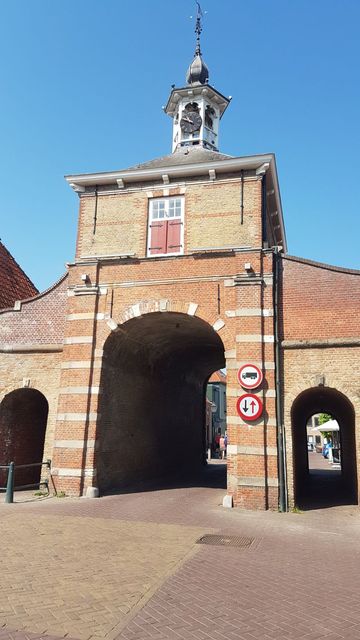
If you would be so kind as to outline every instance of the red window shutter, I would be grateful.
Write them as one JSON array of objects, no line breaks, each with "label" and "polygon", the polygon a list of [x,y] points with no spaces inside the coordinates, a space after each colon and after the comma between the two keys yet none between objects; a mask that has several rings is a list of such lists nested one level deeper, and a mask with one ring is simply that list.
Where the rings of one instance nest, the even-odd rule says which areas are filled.
[{"label": "red window shutter", "polygon": [[167,246],[167,253],[176,253],[181,252],[182,247],[181,242],[181,236],[182,222],[179,218],[174,220],[169,220],[168,223]]},{"label": "red window shutter", "polygon": [[150,255],[161,254],[167,253],[166,252],[167,221],[161,220],[157,221],[153,221],[150,225],[150,230],[149,247]]}]

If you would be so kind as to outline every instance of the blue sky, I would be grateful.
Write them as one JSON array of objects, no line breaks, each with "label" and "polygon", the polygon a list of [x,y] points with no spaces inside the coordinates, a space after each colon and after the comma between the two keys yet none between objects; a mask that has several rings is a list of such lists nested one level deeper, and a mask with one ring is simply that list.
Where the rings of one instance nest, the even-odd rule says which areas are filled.
[{"label": "blue sky", "polygon": [[[171,121],[160,109],[166,103],[172,82],[181,87],[194,50],[194,3],[190,0],[60,0],[3,0],[0,4],[0,96],[1,239],[41,291],[63,275],[65,262],[74,258],[77,221],[78,199],[62,178],[67,174],[121,169],[171,152]],[[203,56],[210,69],[210,83],[223,93],[234,97],[221,123],[220,151],[237,156],[272,152],[276,153],[289,253],[350,268],[360,268],[358,244],[360,203],[358,166],[360,97],[359,73],[360,55],[360,0],[201,0],[205,15],[202,39]]]}]

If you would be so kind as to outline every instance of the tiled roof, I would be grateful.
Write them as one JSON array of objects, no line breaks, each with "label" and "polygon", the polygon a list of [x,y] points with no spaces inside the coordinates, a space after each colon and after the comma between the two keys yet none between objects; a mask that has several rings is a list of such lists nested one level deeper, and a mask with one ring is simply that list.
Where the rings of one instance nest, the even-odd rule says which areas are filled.
[{"label": "tiled roof", "polygon": [[214,372],[211,376],[208,381],[210,383],[221,383],[226,384],[226,375],[223,371],[219,370],[219,371]]},{"label": "tiled roof", "polygon": [[32,297],[39,292],[0,240],[0,309],[13,307],[15,301]]}]

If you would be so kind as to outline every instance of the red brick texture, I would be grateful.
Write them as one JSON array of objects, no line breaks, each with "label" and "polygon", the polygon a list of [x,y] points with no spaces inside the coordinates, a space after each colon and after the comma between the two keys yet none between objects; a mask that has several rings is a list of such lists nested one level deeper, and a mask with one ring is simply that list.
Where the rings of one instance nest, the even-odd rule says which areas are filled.
[{"label": "red brick texture", "polygon": [[0,344],[52,344],[62,344],[64,340],[66,295],[67,295],[67,273],[49,289],[29,300],[24,300],[17,310],[9,309],[0,311]]},{"label": "red brick texture", "polygon": [[304,465],[305,461],[298,460],[296,452],[302,447],[299,438],[303,438],[303,448],[305,452],[305,434],[295,419],[293,409],[295,401],[304,403],[302,412],[311,414],[317,406],[317,411],[329,412],[332,407],[338,420],[346,411],[352,413],[354,417],[340,425],[344,457],[343,475],[350,475],[346,467],[345,446],[348,442],[355,442],[356,454],[355,464],[350,460],[354,445],[348,453],[350,471],[354,477],[351,482],[353,487],[359,486],[360,444],[356,427],[360,420],[359,380],[360,376],[360,324],[359,319],[360,297],[360,272],[316,263],[299,258],[287,257],[283,260],[283,279],[281,327],[283,351],[282,374],[284,392],[283,396],[287,451],[287,463],[290,503],[294,501],[294,480],[299,466]]},{"label": "red brick texture", "polygon": [[283,303],[283,336],[285,340],[345,338],[359,337],[360,271],[343,269],[288,256],[283,260],[284,278]]},{"label": "red brick texture", "polygon": [[38,292],[35,286],[30,280],[0,240],[0,309],[10,308],[14,305],[15,301],[21,300],[35,296]]}]

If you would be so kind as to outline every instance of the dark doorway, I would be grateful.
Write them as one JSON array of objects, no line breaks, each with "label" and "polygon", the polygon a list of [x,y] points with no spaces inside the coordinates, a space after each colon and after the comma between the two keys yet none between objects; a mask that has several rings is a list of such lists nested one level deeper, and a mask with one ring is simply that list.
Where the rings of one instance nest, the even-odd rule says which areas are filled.
[{"label": "dark doorway", "polygon": [[[353,406],[346,397],[335,389],[323,387],[317,387],[305,391],[299,395],[293,403],[292,412],[292,422],[295,498],[296,505],[302,508],[315,508],[358,503],[355,437],[355,416]],[[320,450],[308,452],[309,440],[307,429],[310,417],[321,414],[327,414],[340,425],[336,440],[338,444],[340,464],[329,467],[328,462],[322,459]],[[334,438],[329,434],[327,440],[334,444]]]},{"label": "dark doorway", "polygon": [[[25,388],[16,390],[6,395],[0,405],[0,465],[7,465],[13,461],[17,465],[22,465],[42,462],[48,411],[48,403],[43,394],[34,389]],[[39,483],[42,467],[15,470],[15,486]],[[6,472],[2,471],[0,483],[3,488],[6,481]]]},{"label": "dark doorway", "polygon": [[206,383],[211,373],[225,366],[224,347],[221,339],[211,326],[201,319],[184,314],[166,312],[149,314],[127,321],[112,334],[105,343],[101,381],[102,390],[98,424],[96,464],[100,491],[136,488],[140,483],[153,482],[173,475],[177,482],[186,482],[204,469],[207,455],[206,426]]}]

